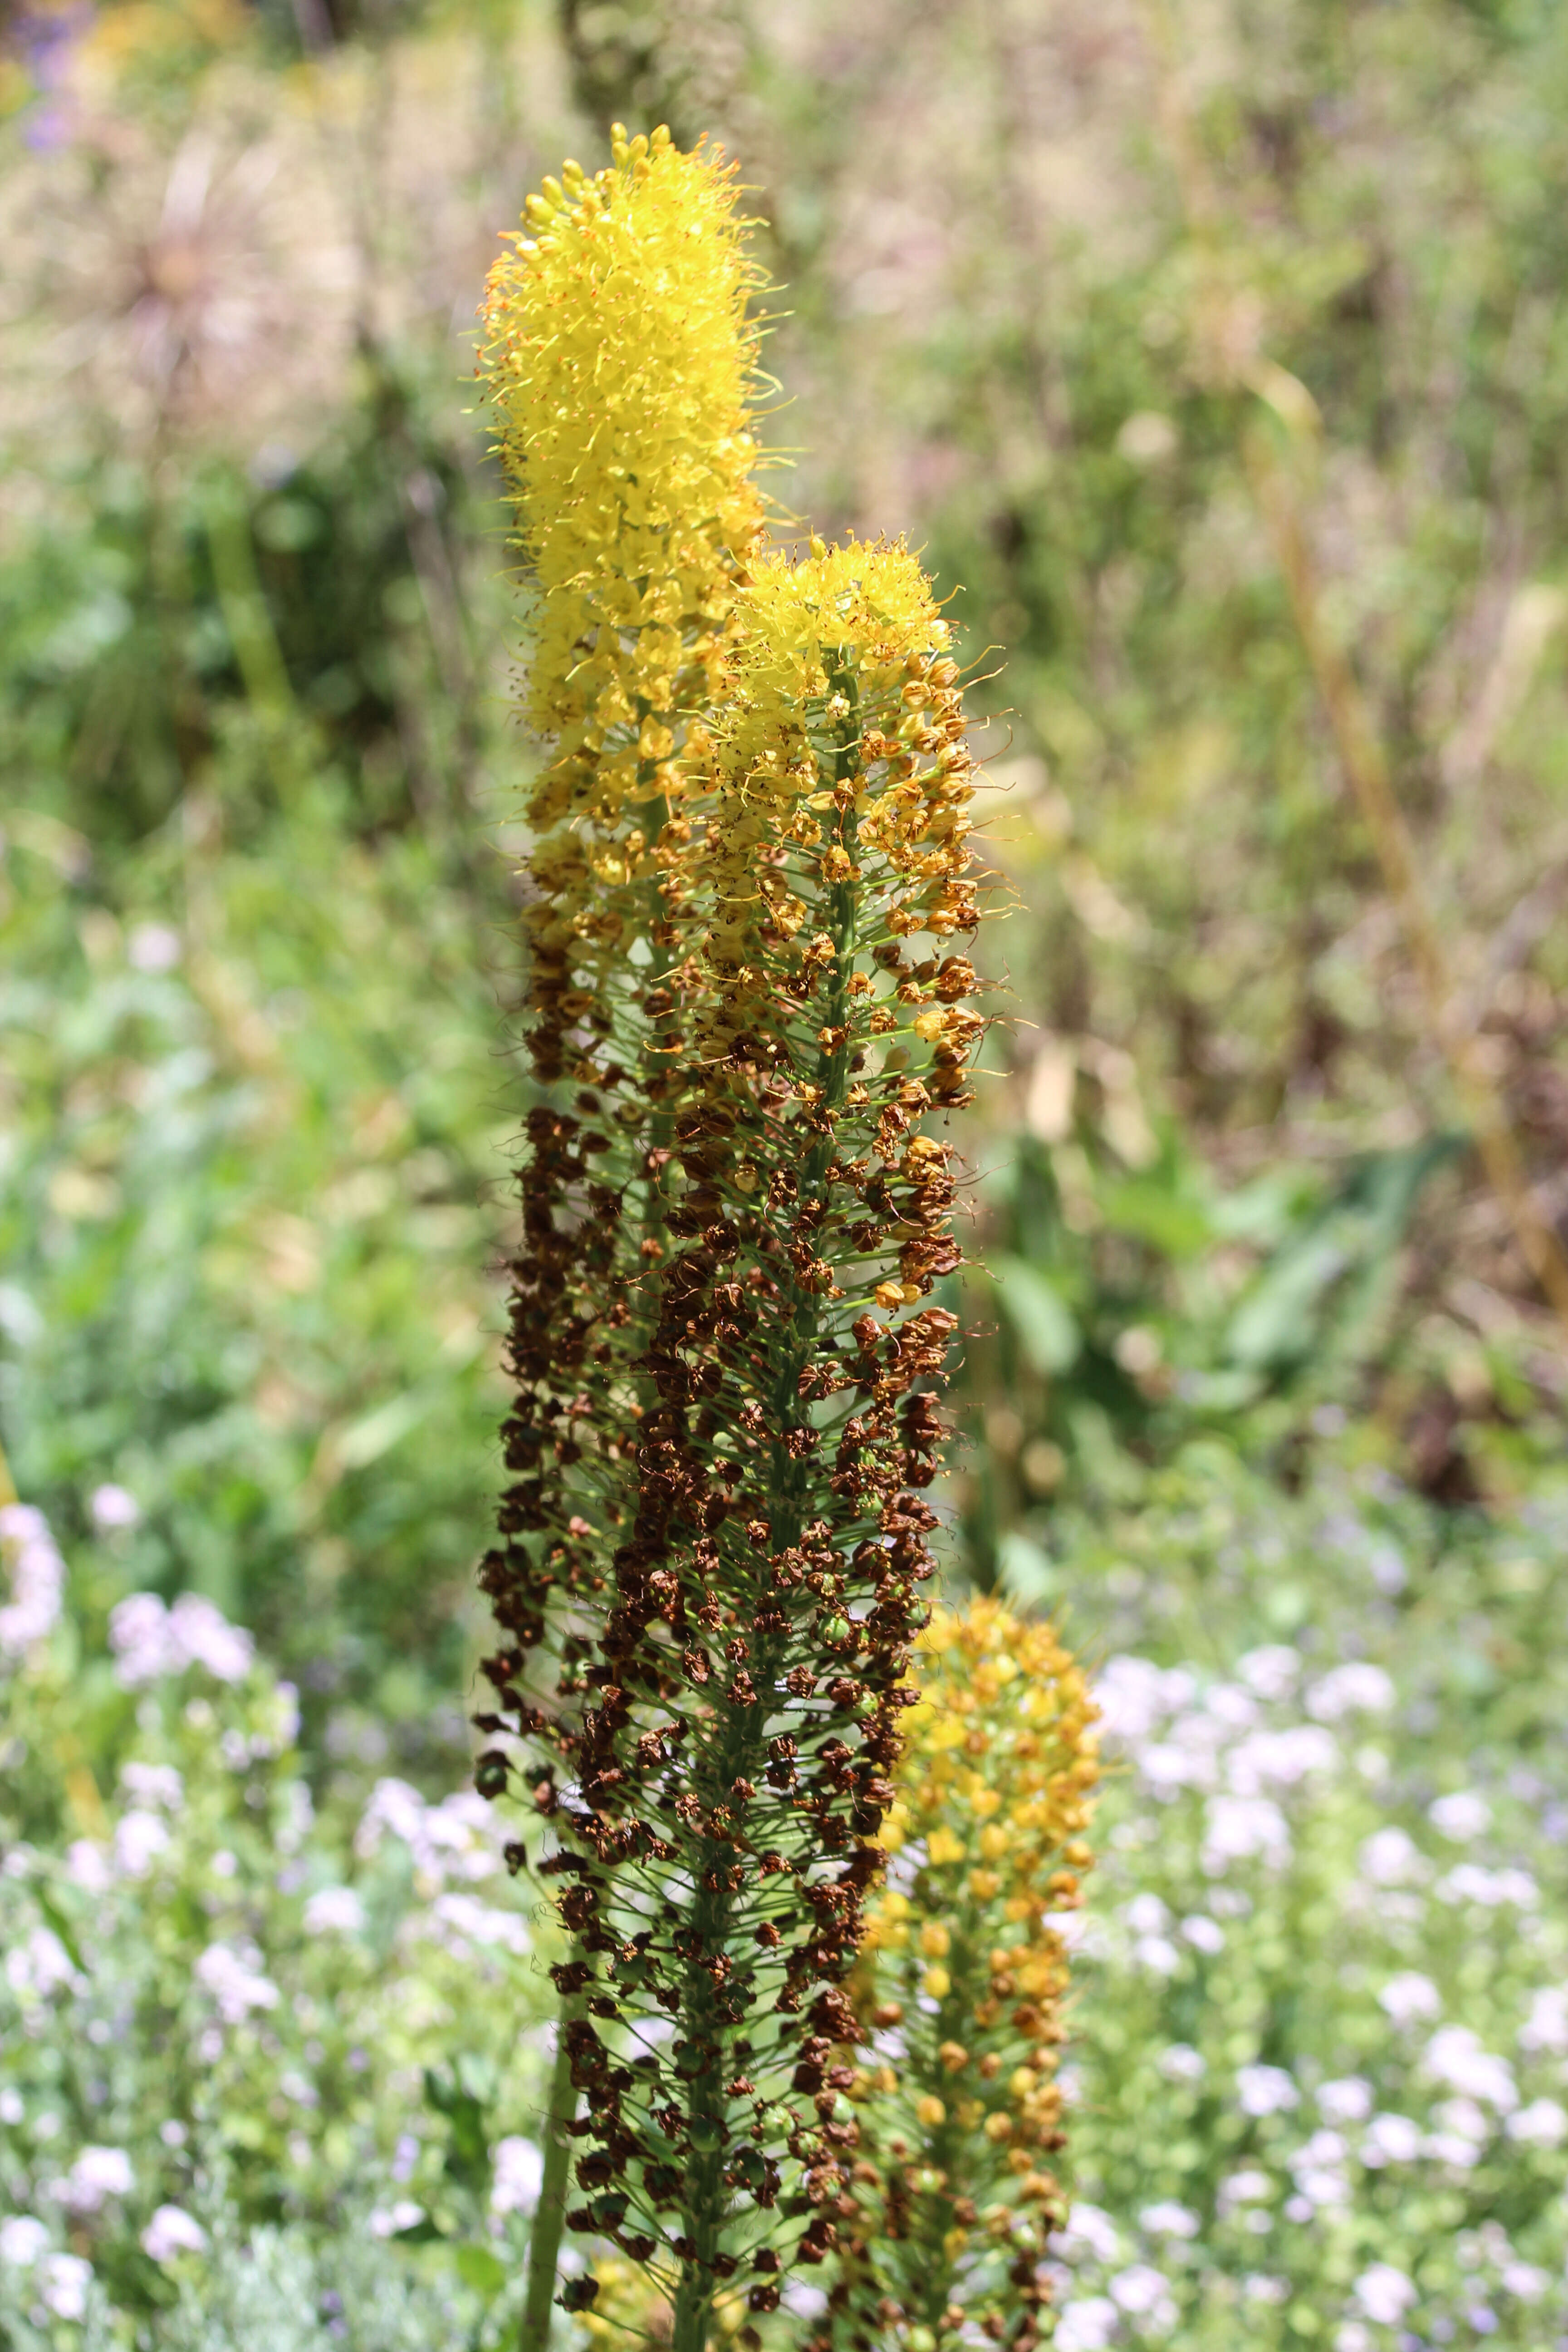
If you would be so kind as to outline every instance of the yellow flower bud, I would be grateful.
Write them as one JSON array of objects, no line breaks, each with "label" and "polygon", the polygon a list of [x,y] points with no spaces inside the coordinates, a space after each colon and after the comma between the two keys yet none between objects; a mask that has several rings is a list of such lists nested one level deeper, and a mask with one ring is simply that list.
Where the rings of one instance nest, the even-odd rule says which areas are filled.
[{"label": "yellow flower bud", "polygon": [[932,1920],[922,1926],[919,1935],[920,1950],[928,1958],[938,1958],[947,1956],[952,1947],[952,1936],[949,1927],[943,1922]]},{"label": "yellow flower bud", "polygon": [[942,2100],[933,2095],[924,2095],[915,2102],[915,2114],[918,2121],[925,2129],[935,2129],[946,2121],[946,2106]]},{"label": "yellow flower bud", "polygon": [[927,1969],[923,1979],[923,1990],[931,1998],[939,2001],[946,1998],[952,1988],[952,1978],[947,1969],[938,1964]]}]

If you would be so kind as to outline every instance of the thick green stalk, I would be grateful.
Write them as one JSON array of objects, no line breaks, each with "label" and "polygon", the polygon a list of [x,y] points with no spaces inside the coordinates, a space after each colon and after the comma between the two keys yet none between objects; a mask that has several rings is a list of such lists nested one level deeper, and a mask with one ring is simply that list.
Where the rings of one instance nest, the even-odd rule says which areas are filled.
[{"label": "thick green stalk", "polygon": [[574,2118],[576,2102],[571,2078],[569,2027],[581,2011],[580,1996],[569,1995],[563,1999],[558,2023],[558,2038],[548,2097],[542,2150],[543,2158],[542,2185],[531,2238],[525,2298],[519,2339],[519,2352],[546,2352],[551,2331],[553,2297],[566,2207],[571,2160],[568,2128]]}]

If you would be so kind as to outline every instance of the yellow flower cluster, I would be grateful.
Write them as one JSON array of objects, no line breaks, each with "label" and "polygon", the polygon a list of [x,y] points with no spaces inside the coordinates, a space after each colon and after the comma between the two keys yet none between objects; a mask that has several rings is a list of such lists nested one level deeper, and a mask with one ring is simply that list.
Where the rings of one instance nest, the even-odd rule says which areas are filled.
[{"label": "yellow flower cluster", "polygon": [[786,887],[781,870],[790,851],[827,890],[862,884],[859,899],[892,937],[920,927],[941,936],[973,925],[973,887],[963,881],[973,775],[947,625],[936,606],[929,580],[905,545],[853,541],[828,550],[816,541],[806,560],[768,559],[741,593],[736,614],[741,638],[729,707],[719,717],[715,811],[708,827],[704,884],[712,895],[708,960],[725,986],[744,976],[720,1034],[746,1024],[745,978],[756,980],[769,944],[794,938],[808,908]]},{"label": "yellow flower cluster", "polygon": [[919,1705],[910,1712],[897,1799],[882,1832],[889,1882],[873,1907],[857,1983],[857,2006],[872,2039],[848,2096],[860,2104],[859,2213],[845,2232],[843,2286],[830,2341],[843,2348],[861,2342],[871,2312],[879,2315],[867,2341],[898,2336],[921,2347],[977,2322],[1005,2320],[1009,2343],[1026,2344],[1043,2331],[1045,2294],[1037,2270],[1059,2196],[1048,2159],[1063,2140],[1057,2075],[1068,1948],[1053,1917],[1078,1906],[1091,1855],[1084,1840],[1098,1769],[1094,1707],[1082,1673],[1048,1625],[1020,1622],[994,1599],[980,1598],[960,1612],[938,1609],[921,1643]]},{"label": "yellow flower cluster", "polygon": [[482,371],[495,405],[523,551],[539,596],[527,715],[558,753],[530,813],[536,826],[552,824],[596,797],[601,825],[626,801],[679,791],[684,724],[713,699],[735,570],[750,555],[763,526],[762,503],[748,477],[757,457],[749,405],[757,336],[745,313],[759,279],[736,215],[734,169],[702,152],[681,153],[663,130],[628,142],[617,129],[614,166],[590,178],[572,161],[526,204],[527,226],[491,271],[484,299]]},{"label": "yellow flower cluster", "polygon": [[749,404],[758,335],[746,312],[760,275],[746,251],[733,172],[710,154],[677,151],[665,129],[628,142],[617,125],[613,165],[591,178],[571,161],[526,203],[526,226],[490,272],[483,306],[480,373],[491,399],[535,613],[525,717],[550,750],[526,812],[536,836],[529,868],[536,896],[522,916],[532,950],[533,1060],[542,1079],[572,1075],[565,1035],[624,984],[628,950],[641,937],[668,963],[681,908],[681,850],[690,828],[670,812],[710,745],[704,719],[724,695],[735,582],[763,530],[763,504],[748,476],[757,457]]}]

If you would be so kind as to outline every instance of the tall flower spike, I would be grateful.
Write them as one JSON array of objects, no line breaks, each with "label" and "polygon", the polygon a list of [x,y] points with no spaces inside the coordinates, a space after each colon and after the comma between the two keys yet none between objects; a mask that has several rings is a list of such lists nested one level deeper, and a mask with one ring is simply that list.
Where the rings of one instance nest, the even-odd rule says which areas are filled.
[{"label": "tall flower spike", "polygon": [[[501,1641],[487,1667],[501,1710],[478,1718],[493,1734],[508,1724],[533,1730],[540,1809],[552,1810],[555,1770],[595,1689],[589,1661],[605,1629],[608,1560],[650,1383],[636,1369],[647,1339],[643,1269],[659,1251],[673,1041],[659,979],[679,953],[688,911],[682,866],[691,764],[709,751],[703,720],[722,692],[736,579],[762,528],[748,400],[757,353],[746,302],[758,279],[736,214],[733,173],[710,155],[678,153],[664,131],[629,142],[617,130],[614,166],[590,181],[574,163],[528,202],[526,231],[495,267],[486,289],[480,375],[491,400],[535,613],[525,713],[547,756],[530,803],[528,1042],[539,1091],[521,1178],[524,1241],[514,1266],[510,1348],[516,1399],[503,1435],[508,1473],[497,1544],[481,1569]],[[552,2092],[545,2187],[530,2276],[525,2342],[547,2336],[570,2084]],[[504,1787],[510,1760],[495,1748],[480,1759],[480,1787]],[[567,2012],[582,2006],[568,1972]]]},{"label": "tall flower spike", "polygon": [[527,202],[528,226],[491,271],[483,304],[481,374],[491,399],[536,612],[524,715],[552,751],[526,813],[538,838],[529,868],[539,895],[524,915],[531,952],[531,1053],[541,1078],[568,1076],[563,1041],[641,938],[655,940],[679,913],[671,871],[690,755],[707,748],[700,720],[719,691],[735,578],[762,532],[750,400],[758,353],[746,304],[760,282],[736,209],[734,171],[710,155],[680,153],[662,129],[649,140],[616,138],[616,165],[589,180],[573,162]]},{"label": "tall flower spike", "polygon": [[[530,1113],[522,1189],[524,1239],[513,1273],[510,1349],[517,1399],[504,1434],[509,1474],[498,1545],[480,1571],[506,1642],[489,1670],[503,1693],[554,1617],[550,1655],[562,1671],[554,1690],[534,1692],[554,1717],[581,1710],[578,1643],[595,1632],[605,1579],[581,1509],[597,1475],[614,1477],[631,1367],[645,1343],[639,1277],[660,1229],[661,1170],[668,1156],[668,1003],[656,985],[680,940],[687,910],[681,857],[691,763],[710,749],[703,721],[721,689],[737,574],[761,528],[747,400],[757,349],[745,306],[756,277],[735,212],[733,173],[709,156],[679,153],[663,130],[628,142],[617,129],[615,166],[589,180],[574,163],[527,203],[528,230],[493,268],[485,294],[481,374],[495,413],[536,625],[525,711],[547,754],[528,813],[536,835],[528,865],[529,1047],[542,1096]],[[505,1762],[492,1757],[480,1769],[493,1782]]]},{"label": "tall flower spike", "polygon": [[1098,1769],[1095,1715],[1081,1673],[1048,1625],[1021,1622],[992,1598],[957,1612],[938,1611],[919,1646],[920,1704],[909,1719],[897,1800],[883,1832],[890,1881],[873,1906],[853,1991],[873,2046],[847,2094],[866,2121],[854,2181],[855,2216],[844,2228],[828,2316],[812,2352],[851,2352],[988,2337],[1027,2352],[1047,2326],[1040,2267],[1046,2233],[1062,2212],[1051,2159],[1063,2142],[1057,2071],[1068,1970],[1066,1945],[1051,1916],[1077,1906],[1090,1855],[1083,1838]]},{"label": "tall flower spike", "polygon": [[[955,1320],[928,1297],[956,1264],[950,1150],[919,1122],[968,1100],[966,1068],[982,1032],[970,963],[945,945],[976,919],[965,844],[970,766],[946,625],[907,550],[855,546],[747,571],[755,499],[743,480],[746,273],[721,178],[658,141],[620,148],[616,171],[540,199],[536,238],[497,278],[488,350],[542,609],[531,709],[557,751],[534,802],[533,1049],[537,1076],[577,1089],[533,1109],[510,1344],[518,1402],[507,1425],[502,1539],[482,1571],[501,1629],[480,1784],[499,1792],[519,1764],[551,1829],[571,1955],[558,1966],[579,2153],[574,2227],[611,2243],[670,2297],[677,2352],[702,2352],[717,2294],[742,2282],[753,2313],[776,2308],[781,2259],[824,2261],[847,2217],[857,2126],[839,2097],[853,2071],[832,2058],[858,2031],[844,1989],[877,1874],[910,1641],[923,1621],[939,1386]],[[600,433],[593,403],[610,404],[619,438]],[[592,2305],[591,2272],[563,2300]],[[937,952],[905,961],[922,930]]]}]

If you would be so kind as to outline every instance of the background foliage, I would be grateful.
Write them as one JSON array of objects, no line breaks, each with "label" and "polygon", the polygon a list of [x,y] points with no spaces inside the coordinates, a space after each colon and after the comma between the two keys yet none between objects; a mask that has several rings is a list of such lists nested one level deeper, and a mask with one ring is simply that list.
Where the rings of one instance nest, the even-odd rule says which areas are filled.
[{"label": "background foliage", "polygon": [[[1,186],[7,377],[0,392],[0,1425],[20,1488],[55,1527],[70,1568],[58,1672],[110,1688],[107,1627],[128,1592],[183,1589],[256,1632],[269,1673],[297,1684],[321,1868],[335,1870],[374,1779],[395,1774],[438,1800],[461,1781],[470,1578],[489,1508],[509,1153],[525,1090],[505,1054],[516,999],[511,828],[530,754],[509,719],[515,639],[495,481],[471,415],[467,337],[495,231],[563,152],[599,162],[610,116],[714,131],[745,156],[779,299],[775,437],[806,455],[774,479],[823,525],[908,529],[945,584],[980,688],[1001,889],[995,977],[1009,989],[971,1129],[977,1267],[964,1277],[966,1444],[949,1485],[952,1571],[1033,1604],[1099,1658],[1131,1655],[1196,1675],[1160,1722],[1208,1719],[1239,1660],[1272,1644],[1303,1660],[1298,1702],[1346,1657],[1383,1664],[1395,1696],[1289,1804],[1290,1859],[1237,1858],[1249,1911],[1206,1905],[1203,1816],[1229,1769],[1150,1793],[1146,1763],[1112,1785],[1082,1969],[1082,2201],[1110,2218],[1076,2250],[1080,2343],[1547,2341],[1561,2298],[1563,2226],[1550,2119],[1533,2140],[1510,2121],[1561,2088],[1551,2037],[1523,2047],[1563,1910],[1563,1790],[1552,1723],[1563,1346],[1480,1179],[1256,509],[1244,452],[1257,405],[1233,387],[1251,356],[1288,366],[1324,421],[1300,493],[1328,625],[1354,650],[1477,1040],[1553,1218],[1566,1211],[1563,887],[1567,712],[1560,299],[1567,34],[1547,0],[1271,0],[1142,11],[1120,0],[110,0],[6,21]],[[257,2278],[310,2277],[341,2241],[432,2268],[429,2338],[485,2325],[483,2282],[412,2253],[282,2175],[269,2202],[215,2189],[203,2210],[222,2289],[151,2285],[141,2204],[101,2267],[154,2341],[247,2345]],[[1379,1976],[1415,1969],[1440,2012],[1508,2061],[1518,2092],[1468,2168],[1450,2146],[1389,2195],[1352,2131],[1308,2116],[1321,2082],[1363,2074],[1424,2143],[1449,2129],[1377,1997]],[[123,1706],[52,1706],[5,1734],[113,1808],[129,1738]],[[1539,1939],[1493,1965],[1513,1899],[1448,1894],[1458,1865],[1426,1811],[1473,1782],[1493,1808],[1478,1868],[1529,1871]],[[1338,2128],[1345,2184],[1310,2224],[1288,2219],[1289,2158]],[[1352,1916],[1376,1825],[1405,1826],[1430,1870]],[[89,1829],[47,1811],[6,1832],[36,1855],[4,1882],[18,1905]],[[161,2061],[114,2096],[144,2204]],[[129,1889],[194,1968],[195,1920],[174,1874]],[[1184,98],[1214,191],[1195,225],[1170,127]],[[352,2340],[390,2345],[412,2324],[369,2271]],[[1278,2257],[1221,2184],[1252,2164],[1280,2214]],[[110,2224],[47,2206],[51,2246],[98,2261]],[[1237,2069],[1282,2067],[1297,2104],[1250,2119]],[[1382,2260],[1418,2284],[1386,2323],[1354,2282]],[[77,2333],[18,2283],[5,2326]],[[100,1527],[90,1498],[107,1485],[134,1498],[135,1524]],[[30,2141],[6,2156],[29,2194],[57,2177]],[[1163,2202],[1200,2217],[1191,2238],[1139,2219]],[[297,1902],[256,1862],[257,1916]],[[386,2075],[374,2135],[419,2095]],[[1204,2096],[1159,2053],[1196,2049]],[[1177,1932],[1212,1916],[1222,1955]]]}]

